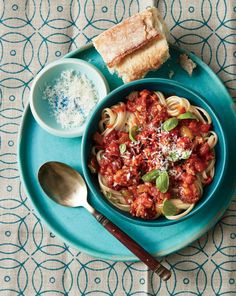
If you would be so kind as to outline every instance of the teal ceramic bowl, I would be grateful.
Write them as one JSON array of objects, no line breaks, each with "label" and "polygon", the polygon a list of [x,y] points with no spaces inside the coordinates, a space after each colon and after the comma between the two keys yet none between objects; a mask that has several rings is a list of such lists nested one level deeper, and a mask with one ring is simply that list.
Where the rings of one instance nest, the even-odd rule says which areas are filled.
[{"label": "teal ceramic bowl", "polygon": [[81,136],[85,128],[88,117],[84,124],[78,127],[71,129],[64,129],[56,120],[52,113],[51,109],[47,100],[43,99],[43,92],[46,85],[53,83],[55,79],[59,78],[62,72],[68,70],[72,70],[78,73],[86,75],[88,79],[92,81],[97,91],[98,95],[98,101],[102,100],[107,94],[109,89],[108,85],[104,77],[98,69],[94,66],[89,63],[82,60],[76,59],[63,59],[56,61],[49,64],[42,70],[39,73],[34,79],[31,90],[30,95],[30,107],[33,115],[38,124],[45,130],[50,133],[56,136],[65,137],[69,138]]},{"label": "teal ceramic bowl", "polygon": [[[215,115],[212,107],[211,107],[198,95],[179,83],[166,79],[151,78],[136,81],[121,86],[108,94],[106,98],[97,106],[87,124],[82,141],[82,165],[84,176],[88,185],[94,196],[93,198],[99,199],[101,201],[106,205],[107,211],[111,211],[116,214],[119,218],[131,223],[140,224],[144,226],[164,226],[179,222],[190,217],[199,211],[209,202],[216,197],[216,191],[220,184],[225,171],[228,153],[225,139],[223,131],[221,127],[221,123]],[[100,191],[97,179],[97,176],[92,175],[89,170],[87,165],[92,145],[92,136],[98,129],[98,123],[100,119],[102,110],[124,100],[124,99],[131,91],[138,90],[143,90],[141,89],[157,90],[162,92],[167,95],[172,95],[174,94],[189,99],[191,104],[204,108],[211,116],[213,123],[213,129],[217,134],[219,139],[215,148],[216,158],[215,175],[212,183],[204,188],[203,196],[190,213],[178,220],[169,220],[164,217],[161,217],[155,220],[144,220],[133,217],[128,213],[126,213],[118,209],[108,202]]]}]

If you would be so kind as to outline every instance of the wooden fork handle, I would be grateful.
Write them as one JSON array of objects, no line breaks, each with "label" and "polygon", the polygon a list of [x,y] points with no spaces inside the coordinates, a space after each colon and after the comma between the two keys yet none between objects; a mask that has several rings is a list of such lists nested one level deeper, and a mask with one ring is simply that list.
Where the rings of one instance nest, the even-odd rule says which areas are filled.
[{"label": "wooden fork handle", "polygon": [[124,232],[117,226],[100,213],[96,211],[94,211],[93,215],[101,225],[102,225],[115,237],[124,245],[143,262],[163,280],[166,281],[171,277],[171,273],[172,272],[167,269],[142,247]]}]

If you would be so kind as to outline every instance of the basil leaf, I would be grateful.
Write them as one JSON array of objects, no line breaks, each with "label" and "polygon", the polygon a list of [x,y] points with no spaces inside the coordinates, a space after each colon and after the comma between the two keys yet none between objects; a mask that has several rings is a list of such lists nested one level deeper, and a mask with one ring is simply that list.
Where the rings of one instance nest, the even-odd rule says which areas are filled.
[{"label": "basil leaf", "polygon": [[156,187],[161,191],[159,192],[166,193],[168,191],[169,185],[169,177],[167,172],[165,171],[161,173],[160,174],[158,178],[157,176],[156,183]]},{"label": "basil leaf", "polygon": [[139,126],[133,126],[129,131],[129,137],[132,142],[136,142],[135,136],[137,135],[138,127]]},{"label": "basil leaf", "polygon": [[123,154],[126,150],[126,144],[122,143],[124,144],[120,144],[119,147],[120,153]]},{"label": "basil leaf", "polygon": [[170,118],[163,123],[162,128],[164,131],[168,132],[173,129],[178,125],[178,119],[174,117],[172,118]]},{"label": "basil leaf", "polygon": [[150,182],[156,179],[158,176],[160,172],[160,171],[155,169],[151,171],[142,176],[142,180],[145,182]]},{"label": "basil leaf", "polygon": [[162,211],[165,217],[166,216],[172,216],[177,214],[178,213],[178,209],[176,207],[171,201],[172,200],[165,200],[163,204]]},{"label": "basil leaf", "polygon": [[91,173],[94,174],[98,173],[97,172],[97,169],[93,166],[90,164],[88,164],[88,168],[89,168]]},{"label": "basil leaf", "polygon": [[110,199],[112,197],[112,193],[110,192],[106,192],[105,194],[106,198]]},{"label": "basil leaf", "polygon": [[194,119],[198,120],[198,119],[195,114],[194,114],[190,112],[185,112],[187,113],[180,114],[177,118],[182,120],[183,119]]},{"label": "basil leaf", "polygon": [[170,153],[167,157],[168,160],[174,162],[178,161],[179,159],[179,158],[176,152],[170,152]]},{"label": "basil leaf", "polygon": [[127,191],[129,190],[123,189],[121,191],[120,189],[120,194],[121,192],[122,196],[127,197],[131,194]]},{"label": "basil leaf", "polygon": [[191,155],[192,151],[190,150],[186,150],[182,152],[181,159],[188,159]]}]

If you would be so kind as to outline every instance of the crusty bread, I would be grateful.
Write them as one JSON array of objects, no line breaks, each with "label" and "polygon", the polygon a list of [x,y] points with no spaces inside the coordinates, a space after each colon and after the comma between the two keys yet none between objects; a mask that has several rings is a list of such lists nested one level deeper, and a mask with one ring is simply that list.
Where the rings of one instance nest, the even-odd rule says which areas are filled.
[{"label": "crusty bread", "polygon": [[124,82],[128,82],[142,78],[146,75],[148,71],[159,68],[169,57],[168,45],[166,39],[162,39],[158,41],[154,40],[150,42],[141,48],[131,54],[127,55],[114,69],[123,80]]},{"label": "crusty bread", "polygon": [[101,34],[93,39],[93,43],[98,52],[99,52],[111,71],[116,71],[121,78],[126,82],[142,78],[148,71],[159,68],[166,60],[169,56],[168,44],[166,38],[168,34],[168,30],[165,23],[161,17],[159,12],[156,8],[152,7],[129,18]]},{"label": "crusty bread", "polygon": [[180,64],[183,69],[190,75],[188,76],[192,76],[193,71],[196,67],[197,66],[196,63],[195,63],[189,58],[187,54],[183,53],[185,54],[181,54],[179,58],[180,60]]}]

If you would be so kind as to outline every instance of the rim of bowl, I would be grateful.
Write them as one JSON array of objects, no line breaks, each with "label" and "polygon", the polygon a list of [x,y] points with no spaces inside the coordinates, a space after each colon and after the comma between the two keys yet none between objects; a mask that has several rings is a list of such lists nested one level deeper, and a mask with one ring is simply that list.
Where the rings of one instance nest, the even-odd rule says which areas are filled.
[{"label": "rim of bowl", "polygon": [[[109,92],[109,86],[103,74],[93,65],[85,61],[79,59],[71,58],[66,58],[64,59],[58,60],[51,63],[46,66],[37,74],[32,83],[29,99],[29,103],[32,114],[38,124],[45,130],[53,135],[68,138],[79,137],[83,135],[85,129],[89,119],[95,109],[100,102],[106,97]],[[35,107],[35,100],[34,93],[35,87],[38,82],[43,75],[49,70],[62,64],[76,64],[79,66],[86,67],[96,75],[100,81],[99,88],[102,92],[102,96],[100,96],[97,104],[92,111],[83,124],[79,127],[74,129],[62,130],[54,128],[49,125],[43,120]]]},{"label": "rim of bowl", "polygon": [[[105,97],[103,101],[99,103],[93,111],[92,115],[87,123],[87,125],[83,136],[81,150],[81,154],[82,168],[85,179],[87,184],[93,195],[95,195],[108,211],[120,218],[124,219],[128,222],[144,226],[160,226],[167,226],[173,224],[178,223],[190,217],[200,211],[202,207],[204,207],[213,196],[222,181],[225,171],[227,161],[228,157],[228,148],[226,144],[226,140],[224,134],[220,121],[211,107],[202,97],[193,91],[189,89],[182,84],[178,82],[167,79],[157,78],[147,78],[128,83],[117,88],[111,92]],[[131,86],[139,85],[149,83],[156,83],[167,84],[171,87],[172,86],[177,87],[187,92],[200,101],[202,105],[206,105],[211,112],[211,116],[217,124],[222,138],[221,146],[222,146],[224,152],[222,158],[222,166],[219,177],[210,194],[207,195],[205,199],[201,202],[197,208],[195,207],[185,216],[177,220],[169,220],[163,217],[163,220],[146,220],[126,215],[126,213],[120,210],[107,201],[103,195],[96,186],[93,181],[90,177],[90,173],[87,164],[87,159],[84,158],[86,147],[88,147],[87,142],[92,141],[88,137],[88,132],[91,127],[92,123],[94,119],[97,115],[98,111],[101,107],[104,108],[109,104],[109,99],[124,89],[128,88]]]}]

